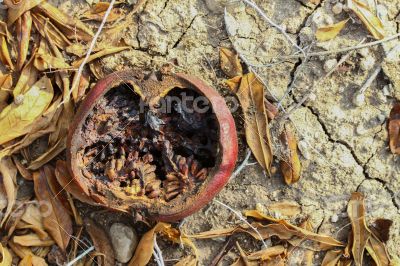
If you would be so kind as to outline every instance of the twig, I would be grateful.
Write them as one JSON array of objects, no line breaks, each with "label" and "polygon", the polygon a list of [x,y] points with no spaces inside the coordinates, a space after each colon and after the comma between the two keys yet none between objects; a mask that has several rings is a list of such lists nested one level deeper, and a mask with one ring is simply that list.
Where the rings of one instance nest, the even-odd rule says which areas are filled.
[{"label": "twig", "polygon": [[68,263],[67,264],[66,266],[71,266],[78,261],[84,257],[92,251],[94,250],[94,246],[89,247],[87,250],[86,250],[83,252],[78,256],[74,259]]},{"label": "twig", "polygon": [[241,213],[235,210],[229,206],[215,199],[212,201],[216,202],[226,208],[232,212],[242,221],[246,224],[252,229],[254,230],[259,237],[265,248],[269,248],[268,247],[259,231],[244,218]]},{"label": "twig", "polygon": [[158,266],[165,266],[162,254],[162,252],[157,243],[156,239],[156,235],[154,235],[154,247],[153,254],[154,256]]},{"label": "twig", "polygon": [[246,3],[256,10],[260,15],[261,17],[278,30],[285,36],[292,45],[302,52],[305,57],[305,53],[304,51],[301,47],[297,45],[295,41],[293,41],[291,37],[287,34],[285,30],[269,18],[255,3],[250,0],[241,0]]},{"label": "twig", "polygon": [[230,180],[231,180],[237,176],[245,167],[249,165],[248,161],[249,161],[251,154],[251,153],[250,149],[247,149],[247,153],[245,159],[243,161],[237,168],[233,173],[230,178]]},{"label": "twig", "polygon": [[[75,77],[74,76],[73,83],[69,92],[69,97],[72,94],[74,89],[78,86],[84,67],[86,64],[94,48],[98,38],[104,26],[107,21],[107,19],[110,14],[114,4],[115,4],[116,0],[111,0],[111,1],[107,10],[106,11],[102,21],[95,35],[92,40],[88,50],[84,59],[79,67]],[[64,100],[59,104],[60,107],[63,103],[64,105]]]},{"label": "twig", "polygon": [[[326,51],[309,53],[308,55],[309,57],[316,56],[324,56],[334,54],[343,53],[355,50],[373,46],[386,42],[393,40],[400,37],[400,33],[396,34],[388,37],[381,40],[379,40],[371,42],[364,44],[360,44],[355,46],[347,47],[335,50]],[[279,57],[280,60],[294,59],[304,57],[306,56],[303,54],[295,54],[297,55],[293,55],[283,56]]]}]

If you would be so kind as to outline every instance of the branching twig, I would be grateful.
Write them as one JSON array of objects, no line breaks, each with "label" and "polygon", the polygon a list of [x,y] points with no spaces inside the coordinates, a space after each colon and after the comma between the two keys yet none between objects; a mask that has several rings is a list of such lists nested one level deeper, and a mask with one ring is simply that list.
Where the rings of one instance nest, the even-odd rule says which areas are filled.
[{"label": "branching twig", "polygon": [[269,248],[268,247],[259,231],[244,218],[240,212],[235,210],[229,206],[215,199],[212,201],[216,202],[226,208],[232,212],[242,221],[246,224],[253,230],[254,230],[259,237],[263,244],[265,248]]}]

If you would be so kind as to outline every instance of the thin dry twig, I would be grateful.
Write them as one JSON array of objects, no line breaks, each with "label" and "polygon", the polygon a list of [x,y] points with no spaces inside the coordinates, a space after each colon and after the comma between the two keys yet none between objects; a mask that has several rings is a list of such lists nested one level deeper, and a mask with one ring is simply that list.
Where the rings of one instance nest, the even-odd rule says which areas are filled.
[{"label": "thin dry twig", "polygon": [[153,254],[155,258],[155,260],[158,266],[165,266],[164,260],[163,259],[162,252],[157,243],[156,239],[156,235],[154,235],[154,247]]},{"label": "thin dry twig", "polygon": [[74,259],[66,264],[66,266],[71,266],[73,265],[84,257],[88,254],[95,249],[94,246],[92,246],[90,247]]},{"label": "thin dry twig", "polygon": [[242,221],[246,224],[253,230],[254,230],[259,237],[265,248],[269,248],[268,247],[259,231],[244,218],[240,212],[227,205],[226,204],[219,201],[215,199],[212,201],[216,202],[226,208],[232,212]]},{"label": "thin dry twig", "polygon": [[249,158],[250,160],[251,153],[250,149],[247,149],[247,151],[245,159],[243,161],[232,174],[230,178],[230,180],[234,179],[246,166],[250,165],[249,162]]},{"label": "thin dry twig", "polygon": [[[97,31],[92,40],[88,50],[84,59],[79,67],[70,90],[67,98],[69,98],[73,92],[77,87],[80,81],[81,76],[83,72],[84,67],[89,59],[90,56],[92,52],[95,47],[97,40],[99,37],[101,32],[104,27],[108,17],[109,16],[116,1],[117,0],[111,0],[111,1],[108,8],[105,13],[102,21]],[[58,107],[64,104],[66,100],[63,100],[58,106]]]}]

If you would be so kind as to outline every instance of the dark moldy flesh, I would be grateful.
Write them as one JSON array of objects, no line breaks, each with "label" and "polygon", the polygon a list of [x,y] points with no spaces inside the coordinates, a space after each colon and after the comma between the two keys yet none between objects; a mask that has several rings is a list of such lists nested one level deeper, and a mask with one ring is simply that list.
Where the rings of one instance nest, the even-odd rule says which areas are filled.
[{"label": "dark moldy flesh", "polygon": [[[140,96],[134,92],[130,85],[124,84],[110,90],[98,100],[83,124],[82,131],[85,146],[80,149],[78,154],[85,166],[82,171],[83,175],[94,184],[99,193],[105,195],[108,188],[119,189],[128,195],[137,196],[144,196],[150,199],[159,199],[167,202],[184,195],[196,192],[202,183],[207,177],[209,172],[217,163],[219,148],[219,130],[216,118],[210,107],[206,112],[187,111],[194,110],[192,101],[179,101],[184,95],[189,99],[195,99],[200,95],[192,89],[172,89],[160,102],[159,108],[150,108],[141,103]],[[181,103],[186,103],[186,109],[182,107]]]}]

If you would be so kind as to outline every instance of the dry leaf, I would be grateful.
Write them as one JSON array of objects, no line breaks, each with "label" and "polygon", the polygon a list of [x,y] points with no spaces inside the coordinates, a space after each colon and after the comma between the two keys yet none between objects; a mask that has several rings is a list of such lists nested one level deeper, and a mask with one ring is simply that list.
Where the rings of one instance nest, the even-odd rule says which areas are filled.
[{"label": "dry leaf", "polygon": [[389,145],[390,149],[393,154],[399,154],[400,156],[400,103],[396,103],[393,107],[390,113],[389,121],[388,126],[389,141]]},{"label": "dry leaf", "polygon": [[54,169],[48,166],[44,166],[40,171],[34,173],[33,175],[35,192],[36,196],[39,200],[47,202],[47,206],[41,206],[41,210],[43,218],[43,223],[45,228],[50,234],[60,248],[65,251],[68,245],[70,238],[72,234],[72,222],[67,210],[64,207],[55,195],[52,194],[47,182],[47,178],[55,178],[54,173]]},{"label": "dry leaf", "polygon": [[75,39],[86,41],[91,41],[93,37],[93,32],[80,21],[69,16],[58,9],[52,5],[46,2],[44,2],[37,6],[34,10],[50,18],[53,22],[65,35],[68,39],[73,40],[77,40]]},{"label": "dry leaf", "polygon": [[41,240],[48,238],[48,234],[46,233],[43,225],[42,216],[40,211],[38,207],[32,204],[29,204],[26,209],[24,213],[21,217],[21,221],[25,223],[26,225],[21,226],[17,224],[17,228],[19,229],[24,228],[28,228],[32,230],[38,235]]},{"label": "dry leaf", "polygon": [[282,158],[280,162],[282,174],[283,174],[286,184],[290,185],[296,182],[300,179],[301,170],[301,166],[297,151],[297,141],[294,135],[293,130],[288,124],[284,124],[284,129],[280,136],[283,148],[283,154]]},{"label": "dry leaf", "polygon": [[2,35],[0,35],[0,46],[1,44],[0,51],[0,60],[3,64],[8,66],[12,71],[14,68],[9,51],[8,49],[6,37]]},{"label": "dry leaf", "polygon": [[369,4],[361,0],[348,0],[347,3],[348,8],[350,8],[357,15],[367,28],[374,38],[378,39],[382,39],[384,38],[386,34],[383,23],[382,22],[374,13],[372,8],[371,8]]},{"label": "dry leaf", "polygon": [[385,246],[374,234],[372,234],[367,243],[366,248],[369,254],[373,259],[375,262],[377,266],[391,265],[389,256]]},{"label": "dry leaf", "polygon": [[0,223],[0,227],[2,227],[4,223],[7,219],[11,212],[16,200],[16,196],[17,192],[16,187],[16,180],[17,170],[11,159],[12,158],[4,158],[0,160],[0,173],[2,177],[2,183],[0,183],[3,186],[7,196],[7,208],[2,219]]},{"label": "dry leaf", "polygon": [[30,248],[22,246],[13,242],[14,241],[9,241],[8,244],[15,254],[22,259],[23,259],[28,256],[30,256],[32,257],[31,264],[28,265],[30,266],[47,266],[47,264],[44,259],[40,257],[33,254]]},{"label": "dry leaf", "polygon": [[222,71],[230,78],[232,78],[236,76],[242,76],[243,74],[243,70],[239,59],[237,54],[233,51],[227,48],[222,47],[221,46],[219,55],[220,57],[220,63]]},{"label": "dry leaf", "polygon": [[375,236],[376,235],[382,242],[386,242],[389,240],[390,234],[389,236],[390,230],[391,225],[392,227],[393,222],[392,220],[379,218],[380,219],[376,219],[373,224],[369,226],[369,228]]},{"label": "dry leaf", "polygon": [[13,157],[13,160],[18,170],[18,171],[23,178],[27,180],[32,181],[33,179],[32,174],[20,161],[20,160],[15,157]]},{"label": "dry leaf", "polygon": [[318,41],[325,41],[330,40],[336,37],[344,27],[348,21],[350,19],[346,19],[337,23],[327,26],[322,27],[317,29],[316,33],[316,37]]},{"label": "dry leaf", "polygon": [[3,266],[11,266],[12,264],[12,256],[9,250],[0,243],[0,252],[1,256],[0,265]]},{"label": "dry leaf", "polygon": [[34,62],[34,66],[40,71],[44,71],[48,69],[67,69],[71,68],[70,65],[65,62],[64,58],[61,58],[53,56],[51,54],[45,40],[43,38],[36,54]]},{"label": "dry leaf", "polygon": [[259,250],[261,251],[254,252],[248,255],[247,258],[249,260],[257,260],[266,261],[271,259],[271,258],[282,254],[285,253],[286,249],[283,245],[276,245],[278,246],[273,246],[265,249]]},{"label": "dry leaf", "polygon": [[[102,21],[107,10],[110,4],[109,2],[98,2],[88,11],[83,14],[83,19],[84,17],[87,21],[88,20]],[[123,16],[124,16],[123,11],[123,9],[114,7],[107,18],[107,22],[112,22],[117,20]]]},{"label": "dry leaf", "polygon": [[20,16],[29,10],[33,8],[45,0],[28,0],[30,1],[24,0],[20,1],[10,0],[4,0],[4,2],[8,7],[8,25],[10,25],[14,23]]},{"label": "dry leaf", "polygon": [[[130,48],[129,46],[126,46],[122,47],[114,47],[102,49],[102,50],[91,55],[90,56],[87,61],[86,63],[89,63],[94,60],[111,54],[117,53]],[[80,59],[72,63],[72,67],[77,68],[81,65],[84,59]]]},{"label": "dry leaf", "polygon": [[[270,174],[270,171],[273,155],[271,143],[270,130],[268,126],[268,120],[265,108],[264,100],[264,86],[252,72],[241,77],[239,86],[238,87],[234,85],[232,79],[230,86],[236,94],[241,104],[244,114],[245,129],[247,142],[257,160],[264,169]],[[235,79],[235,81],[239,81],[239,79]]]},{"label": "dry leaf", "polygon": [[30,39],[32,27],[32,21],[31,12],[27,11],[19,18],[18,19],[16,25],[16,31],[18,46],[17,68],[18,70],[22,69],[25,63],[28,53]]},{"label": "dry leaf", "polygon": [[91,238],[95,247],[96,251],[104,255],[100,257],[100,265],[103,266],[114,266],[115,264],[115,260],[114,251],[111,245],[111,242],[105,231],[99,226],[90,219],[86,218],[84,224],[85,222],[85,227]]},{"label": "dry leaf", "polygon": [[23,94],[33,85],[37,82],[38,74],[38,73],[37,69],[33,65],[37,49],[35,49],[32,53],[32,55],[30,59],[26,64],[22,71],[15,87],[13,90],[13,94],[14,98],[15,99],[18,95]]},{"label": "dry leaf", "polygon": [[35,120],[37,118],[44,113],[50,104],[53,97],[53,88],[50,79],[43,77],[26,92],[23,94],[22,103],[12,103],[3,110],[0,114],[0,144],[3,144],[15,138],[23,135],[29,132],[30,128],[29,127]]},{"label": "dry leaf", "polygon": [[43,16],[41,14],[37,14],[33,13],[32,16],[33,22],[37,31],[45,38],[47,33],[49,37],[47,40],[49,42],[54,42],[55,45],[61,49],[65,50],[67,47],[71,45],[71,43],[60,30],[56,27],[48,20]]},{"label": "dry leaf", "polygon": [[371,234],[370,233],[366,224],[365,217],[364,196],[360,193],[354,192],[351,196],[350,200],[348,204],[347,212],[352,225],[353,241],[352,252],[354,259],[356,265],[362,265],[364,252],[366,246]]},{"label": "dry leaf", "polygon": [[50,246],[54,244],[54,241],[50,239],[42,240],[41,240],[37,234],[32,233],[30,234],[19,236],[14,236],[13,238],[13,242],[22,246],[28,246],[37,247]]},{"label": "dry leaf", "polygon": [[299,204],[295,202],[287,201],[282,201],[268,205],[267,209],[274,212],[284,216],[293,216],[297,215],[301,213],[301,208]]},{"label": "dry leaf", "polygon": [[343,251],[341,250],[329,250],[326,254],[323,260],[321,265],[324,266],[336,266],[340,259],[343,253]]},{"label": "dry leaf", "polygon": [[7,102],[8,99],[10,95],[11,90],[13,83],[12,76],[11,74],[7,74],[3,75],[4,74],[0,73],[0,113],[4,108],[4,107],[8,105]]}]

